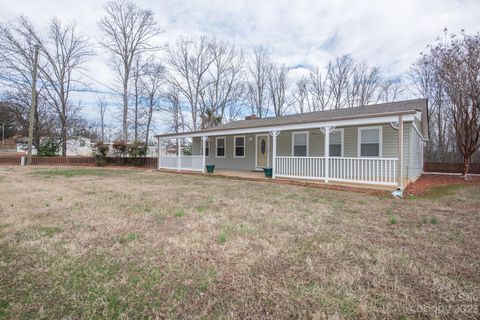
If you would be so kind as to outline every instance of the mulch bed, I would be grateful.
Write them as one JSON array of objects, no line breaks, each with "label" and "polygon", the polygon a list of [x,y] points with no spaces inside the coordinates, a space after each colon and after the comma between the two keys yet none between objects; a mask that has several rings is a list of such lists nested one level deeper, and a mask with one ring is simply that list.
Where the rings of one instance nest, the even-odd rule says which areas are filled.
[{"label": "mulch bed", "polygon": [[463,179],[460,175],[438,174],[424,174],[413,183],[409,184],[404,191],[404,195],[424,195],[429,193],[431,189],[438,186],[455,185],[480,185],[480,176],[469,176],[467,180]]}]

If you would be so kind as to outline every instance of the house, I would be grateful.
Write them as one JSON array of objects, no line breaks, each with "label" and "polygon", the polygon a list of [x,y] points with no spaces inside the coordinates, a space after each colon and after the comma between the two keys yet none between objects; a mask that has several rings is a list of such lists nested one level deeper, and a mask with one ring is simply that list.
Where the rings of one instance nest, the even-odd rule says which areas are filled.
[{"label": "house", "polygon": [[[159,168],[205,172],[205,164],[215,164],[215,169],[240,170],[261,170],[266,167],[272,168],[272,178],[282,178],[353,184],[395,187],[402,189],[409,183],[417,179],[423,173],[423,153],[424,143],[428,138],[428,117],[427,100],[423,99],[411,100],[335,110],[331,110],[258,119],[254,116],[199,131],[184,133],[170,133],[157,135],[159,147]],[[183,155],[181,148],[175,148],[179,151],[175,156],[164,152],[165,146],[172,143],[172,138],[178,146],[181,140],[191,139],[192,149],[191,155]]]},{"label": "house", "polygon": [[[90,138],[82,137],[78,137],[67,140],[67,145],[66,156],[91,156],[93,151],[93,147],[94,143]],[[28,138],[17,138],[16,148],[17,152],[25,154],[27,153],[28,145]],[[35,146],[32,146],[32,154],[36,156],[37,152]],[[57,153],[58,157],[62,154],[60,148]]]}]

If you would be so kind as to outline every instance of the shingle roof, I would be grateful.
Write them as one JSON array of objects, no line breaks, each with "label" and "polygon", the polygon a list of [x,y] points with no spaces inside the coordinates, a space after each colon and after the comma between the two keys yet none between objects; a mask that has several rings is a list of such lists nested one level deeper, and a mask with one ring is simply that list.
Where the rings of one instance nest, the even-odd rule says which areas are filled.
[{"label": "shingle roof", "polygon": [[[366,118],[370,116],[377,116],[383,114],[401,113],[419,111],[426,112],[427,108],[427,99],[416,99],[410,100],[378,104],[352,108],[348,108],[333,110],[329,110],[298,114],[287,115],[279,117],[270,117],[252,120],[241,120],[231,122],[214,127],[205,129],[197,132],[211,132],[223,130],[227,130],[251,128],[288,125],[293,124],[317,122],[354,118]],[[167,136],[171,134],[165,134],[157,136]]]}]

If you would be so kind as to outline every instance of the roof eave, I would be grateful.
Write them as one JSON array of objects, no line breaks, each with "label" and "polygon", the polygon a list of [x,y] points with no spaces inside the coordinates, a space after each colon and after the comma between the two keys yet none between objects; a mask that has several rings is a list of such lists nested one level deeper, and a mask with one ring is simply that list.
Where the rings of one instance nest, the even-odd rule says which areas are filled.
[{"label": "roof eave", "polygon": [[304,124],[323,123],[347,120],[366,119],[382,117],[400,115],[416,114],[418,112],[423,110],[412,109],[410,110],[400,111],[380,113],[362,115],[348,116],[316,121],[298,121],[289,123],[273,125],[268,125],[250,126],[238,128],[223,128],[219,127],[214,129],[208,130],[204,130],[189,132],[177,133],[173,133],[159,134],[154,136],[157,138],[168,138],[181,137],[188,134],[189,136],[196,135],[200,136],[208,134],[213,134],[216,132],[231,131],[233,134],[237,130],[264,128],[278,127],[279,128],[292,125]]}]

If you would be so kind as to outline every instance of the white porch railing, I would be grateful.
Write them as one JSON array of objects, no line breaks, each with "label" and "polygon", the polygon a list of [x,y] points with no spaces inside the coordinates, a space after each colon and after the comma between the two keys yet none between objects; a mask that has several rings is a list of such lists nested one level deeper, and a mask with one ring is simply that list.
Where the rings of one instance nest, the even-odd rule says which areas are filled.
[{"label": "white porch railing", "polygon": [[[393,185],[397,183],[397,158],[366,158],[344,157],[328,157],[329,167],[328,180],[335,181],[372,184]],[[325,157],[276,157],[276,171],[275,175],[279,177],[326,180],[325,173]]]},{"label": "white porch railing", "polygon": [[325,175],[325,158],[321,157],[296,157],[287,156],[283,157],[276,157],[276,171],[275,175],[281,177],[293,178],[312,179],[324,179]]},{"label": "white porch railing", "polygon": [[[179,159],[177,155],[165,155],[160,157],[159,164],[159,168],[171,169],[175,169],[195,171],[203,171],[203,161],[202,156],[191,156],[183,155],[179,157]],[[178,160],[180,160],[180,164],[179,166]]]},{"label": "white porch railing", "polygon": [[330,180],[335,181],[374,184],[395,185],[397,182],[397,158],[366,158],[344,157],[329,157],[329,176]]}]

